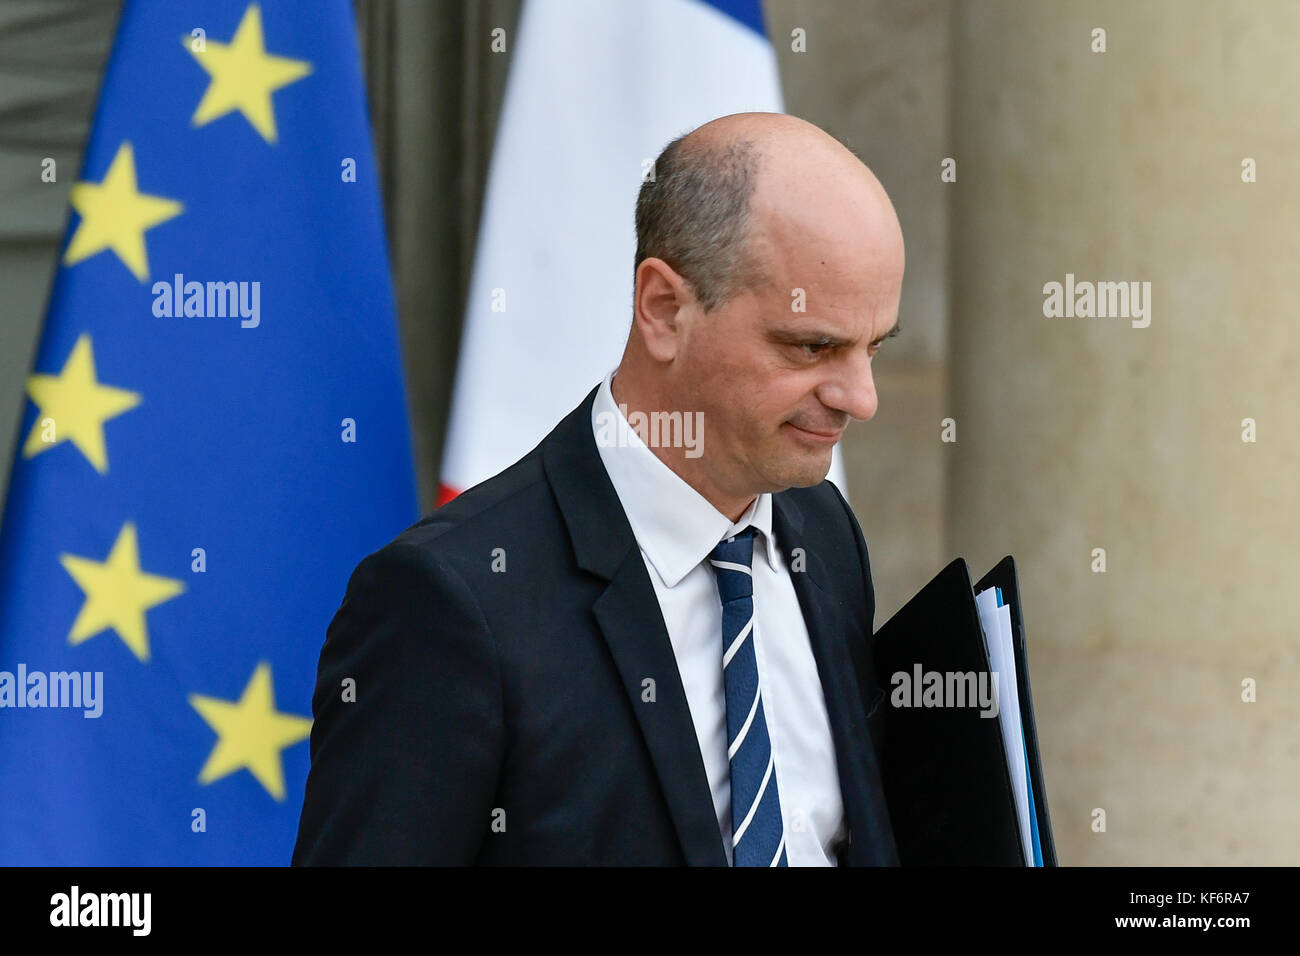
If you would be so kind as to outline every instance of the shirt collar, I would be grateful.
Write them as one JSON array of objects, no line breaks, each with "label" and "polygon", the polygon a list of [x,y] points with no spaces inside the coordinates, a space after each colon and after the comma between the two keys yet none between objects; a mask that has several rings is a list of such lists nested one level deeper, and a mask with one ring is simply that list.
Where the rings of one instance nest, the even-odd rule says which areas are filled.
[{"label": "shirt collar", "polygon": [[759,531],[765,544],[768,563],[774,569],[780,567],[772,530],[772,494],[760,493],[741,517],[734,523],[672,470],[647,447],[613,399],[611,385],[615,373],[612,369],[601,383],[592,405],[592,425],[598,452],[620,500],[637,541],[666,586],[673,587],[711,553],[712,549],[721,541],[751,526]]}]

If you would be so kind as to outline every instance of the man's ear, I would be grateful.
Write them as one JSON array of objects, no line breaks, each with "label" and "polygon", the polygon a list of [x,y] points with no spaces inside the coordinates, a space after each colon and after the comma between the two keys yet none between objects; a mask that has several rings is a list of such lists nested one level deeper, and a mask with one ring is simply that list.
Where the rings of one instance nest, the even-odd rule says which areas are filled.
[{"label": "man's ear", "polygon": [[633,322],[641,334],[647,351],[653,359],[663,362],[672,361],[676,356],[679,344],[679,313],[693,298],[683,277],[661,259],[651,257],[643,260],[637,268]]}]

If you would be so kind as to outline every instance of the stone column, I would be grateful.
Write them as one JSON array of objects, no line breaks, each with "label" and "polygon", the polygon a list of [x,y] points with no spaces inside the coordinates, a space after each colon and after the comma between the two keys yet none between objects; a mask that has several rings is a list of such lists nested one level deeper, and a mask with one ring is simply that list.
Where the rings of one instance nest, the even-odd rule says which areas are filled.
[{"label": "stone column", "polygon": [[[1227,4],[1203,0],[1069,4],[987,0],[954,7],[951,220],[950,406],[958,441],[947,446],[946,527],[948,554],[965,553],[977,576],[1008,552],[1019,561],[1036,705],[1059,856],[1068,864],[1294,864],[1300,857],[1295,795],[1300,787],[1300,442],[1300,327],[1294,306],[1300,285],[1300,189],[1297,185],[1300,6],[1286,2]],[[1044,286],[1071,277],[1081,306],[1086,282],[1150,283],[1146,317],[1050,316]],[[1243,703],[1243,681],[1256,681],[1257,702]],[[1096,810],[1105,812],[1105,832],[1093,831]]]}]

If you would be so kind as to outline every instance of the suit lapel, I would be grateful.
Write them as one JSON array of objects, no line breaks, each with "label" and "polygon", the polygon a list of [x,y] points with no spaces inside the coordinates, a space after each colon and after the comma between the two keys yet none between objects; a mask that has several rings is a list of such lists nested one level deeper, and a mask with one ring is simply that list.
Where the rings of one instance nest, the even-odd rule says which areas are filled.
[{"label": "suit lapel", "polygon": [[[668,634],[638,548],[632,548],[610,585],[593,608],[622,678],[653,761],[688,864],[727,866],[727,861],[695,729]],[[654,680],[654,700],[645,700],[647,679]]]},{"label": "suit lapel", "polygon": [[[600,460],[590,421],[595,388],[557,427],[541,448],[544,468],[569,533],[578,566],[610,582],[592,608],[614,661],[652,760],[688,865],[726,865],[726,857],[697,737],[665,623],[633,533],[614,488]],[[801,547],[807,573],[791,571],[791,578],[805,620],[830,719],[841,789],[852,839],[843,857],[851,865],[897,864],[875,753],[866,726],[865,711],[848,649],[849,629],[816,547],[803,539],[803,518],[791,495],[773,495],[773,528],[789,567],[794,567],[792,548]],[[654,702],[643,700],[647,679],[654,680]]]},{"label": "suit lapel", "polygon": [[[773,495],[773,528],[784,557],[803,613],[826,702],[836,754],[838,774],[851,837],[844,859],[851,865],[885,865],[898,863],[884,800],[877,760],[866,726],[865,710],[848,647],[849,629],[816,547],[803,538],[803,518],[796,503],[786,494]],[[793,548],[800,548],[805,572],[798,571]]]},{"label": "suit lapel", "polygon": [[[592,608],[616,665],[656,771],[662,791],[688,864],[726,866],[725,851],[691,714],[659,604],[628,521],[599,456],[590,422],[595,390],[557,426],[543,448],[543,465],[565,522],[579,567],[610,582]],[[654,700],[645,700],[647,679],[654,681]]]}]

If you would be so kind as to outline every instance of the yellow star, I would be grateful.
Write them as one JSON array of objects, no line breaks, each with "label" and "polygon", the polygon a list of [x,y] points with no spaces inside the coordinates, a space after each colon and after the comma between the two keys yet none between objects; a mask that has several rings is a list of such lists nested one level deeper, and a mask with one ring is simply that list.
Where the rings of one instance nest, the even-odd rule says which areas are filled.
[{"label": "yellow star", "polygon": [[254,2],[248,6],[229,45],[207,39],[204,50],[193,49],[191,36],[183,36],[180,40],[212,78],[192,118],[192,125],[199,127],[238,109],[268,143],[276,143],[277,135],[271,93],[310,74],[313,66],[308,62],[269,54],[265,50],[260,7]]},{"label": "yellow star", "polygon": [[105,421],[139,405],[143,399],[139,393],[100,384],[97,380],[90,335],[82,333],[59,374],[34,374],[27,379],[26,391],[40,412],[23,448],[24,457],[29,458],[70,439],[100,474],[107,474],[108,466],[103,427]]},{"label": "yellow star", "polygon": [[143,572],[139,565],[136,528],[132,522],[125,522],[106,560],[102,562],[68,554],[59,555],[61,564],[85,593],[86,598],[69,635],[70,644],[77,645],[109,628],[113,628],[142,663],[149,659],[149,650],[145,611],[184,592],[184,587],[179,581]]},{"label": "yellow star", "polygon": [[101,183],[76,182],[70,190],[70,202],[81,218],[63,259],[65,265],[74,265],[106,249],[111,249],[142,284],[148,279],[149,273],[144,234],[146,230],[177,216],[183,211],[183,204],[170,199],[138,192],[133,147],[125,141],[119,148]]},{"label": "yellow star", "polygon": [[282,801],[285,795],[281,750],[309,736],[312,721],[308,718],[276,711],[270,665],[264,661],[257,666],[238,703],[193,693],[188,696],[190,704],[218,735],[219,739],[199,774],[199,784],[209,784],[242,768],[247,768],[275,800]]}]

